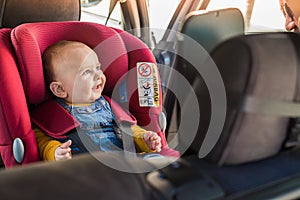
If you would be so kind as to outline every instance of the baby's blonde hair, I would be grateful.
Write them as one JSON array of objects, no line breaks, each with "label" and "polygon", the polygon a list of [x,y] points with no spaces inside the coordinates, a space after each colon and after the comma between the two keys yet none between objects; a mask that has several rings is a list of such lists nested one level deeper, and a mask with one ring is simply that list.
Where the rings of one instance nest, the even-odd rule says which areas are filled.
[{"label": "baby's blonde hair", "polygon": [[42,58],[44,73],[45,81],[47,86],[50,85],[51,82],[55,81],[54,78],[55,78],[54,73],[54,68],[56,64],[57,66],[57,62],[61,57],[62,51],[67,47],[75,48],[76,47],[85,47],[87,46],[83,43],[76,41],[71,41],[63,40],[49,46],[44,52]]}]

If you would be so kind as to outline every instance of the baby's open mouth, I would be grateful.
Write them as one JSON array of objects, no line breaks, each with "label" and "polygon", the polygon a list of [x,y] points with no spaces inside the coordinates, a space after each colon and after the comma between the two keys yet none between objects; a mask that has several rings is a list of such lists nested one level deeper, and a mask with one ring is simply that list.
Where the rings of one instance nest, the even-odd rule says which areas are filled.
[{"label": "baby's open mouth", "polygon": [[93,88],[94,90],[98,90],[101,89],[101,84],[99,84],[94,87]]}]

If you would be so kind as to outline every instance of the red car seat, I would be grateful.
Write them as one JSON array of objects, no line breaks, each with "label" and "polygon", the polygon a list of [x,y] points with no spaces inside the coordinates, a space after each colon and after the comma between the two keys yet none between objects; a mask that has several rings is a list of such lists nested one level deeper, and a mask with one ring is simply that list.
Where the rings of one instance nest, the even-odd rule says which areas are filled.
[{"label": "red car seat", "polygon": [[[25,22],[48,21],[79,20],[80,16],[80,1],[69,0],[61,2],[60,0],[47,1],[43,0],[38,1],[34,0],[6,0],[0,2],[0,72],[2,75],[0,79],[1,86],[0,93],[0,166],[10,167],[15,165],[33,162],[39,160],[39,158],[34,135],[31,129],[30,119],[21,79],[18,71],[17,64],[10,37],[11,29]],[[66,11],[66,7],[70,8]],[[15,147],[13,151],[13,146]]]},{"label": "red car seat", "polygon": [[31,148],[26,148],[23,163],[27,163],[39,160],[38,151],[35,141],[34,135],[31,129],[31,124],[21,80],[18,71],[16,62],[10,40],[10,35],[11,29],[0,29],[0,74],[2,74],[0,81],[1,83],[0,108],[0,151],[3,162],[6,167],[18,164],[14,158],[13,144],[18,144],[20,138],[24,145]]},{"label": "red car seat", "polygon": [[[111,97],[124,107],[128,106],[130,112],[137,120],[139,125],[149,130],[157,132],[162,139],[162,144],[163,148],[161,154],[171,156],[179,157],[179,152],[173,150],[168,147],[166,141],[165,136],[159,125],[159,117],[162,112],[162,97],[160,84],[157,85],[157,107],[143,107],[139,106],[139,99],[137,77],[137,66],[138,62],[149,63],[155,64],[155,59],[148,47],[138,39],[126,32],[107,27],[99,24],[87,22],[50,22],[46,23],[34,23],[21,25],[13,29],[11,36],[12,42],[15,49],[20,73],[28,103],[35,106],[34,113],[34,121],[47,128],[43,130],[49,134],[62,134],[76,126],[73,120],[66,120],[69,116],[65,115],[56,119],[51,126],[48,119],[54,119],[50,117],[60,110],[60,106],[52,101],[45,101],[52,98],[47,92],[44,81],[41,55],[48,46],[61,40],[70,40],[83,42],[95,50],[98,55],[100,61],[107,79],[105,88],[103,92],[104,95]],[[124,79],[127,92],[125,96],[119,93],[124,85],[123,81]],[[129,103],[123,102],[127,94]],[[157,77],[158,83],[160,83],[159,75]]]}]

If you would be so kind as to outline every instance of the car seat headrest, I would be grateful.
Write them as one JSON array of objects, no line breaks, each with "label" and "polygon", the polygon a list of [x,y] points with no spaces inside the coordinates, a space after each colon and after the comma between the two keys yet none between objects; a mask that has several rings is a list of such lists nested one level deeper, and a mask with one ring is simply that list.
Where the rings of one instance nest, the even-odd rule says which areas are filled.
[{"label": "car seat headrest", "polygon": [[42,22],[38,23],[33,23],[23,24],[13,29],[11,36],[12,42],[15,49],[25,93],[29,102],[33,104],[37,104],[42,102],[49,98],[49,95],[45,85],[43,72],[42,59],[42,55],[45,49],[50,45],[62,40],[81,41],[93,49],[94,49],[98,56],[104,73],[107,77],[106,85],[103,93],[109,96],[117,83],[128,70],[128,59],[126,47],[119,33],[113,29],[102,25],[89,22]]},{"label": "car seat headrest", "polygon": [[224,9],[212,10],[207,12],[199,11],[194,11],[188,14],[185,19],[183,23],[181,32],[187,35],[199,43],[207,52],[211,53],[215,47],[223,41],[238,35],[243,35],[245,30],[244,23],[244,19],[243,15],[239,9],[235,8],[226,8]]},{"label": "car seat headrest", "polygon": [[31,22],[61,21],[79,21],[80,17],[80,0],[63,0],[65,1],[57,0],[53,0],[49,1],[45,0],[0,0],[0,28],[6,27],[7,28],[12,28],[24,23]]}]

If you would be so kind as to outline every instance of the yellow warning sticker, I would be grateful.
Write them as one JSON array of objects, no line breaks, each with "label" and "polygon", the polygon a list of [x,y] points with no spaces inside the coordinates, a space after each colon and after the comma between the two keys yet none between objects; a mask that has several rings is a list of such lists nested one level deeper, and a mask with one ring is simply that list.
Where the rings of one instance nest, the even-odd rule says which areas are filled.
[{"label": "yellow warning sticker", "polygon": [[158,72],[157,67],[154,63],[144,62],[138,62],[137,65],[137,77],[138,85],[139,105],[142,107],[158,107],[159,105],[159,94]]}]

